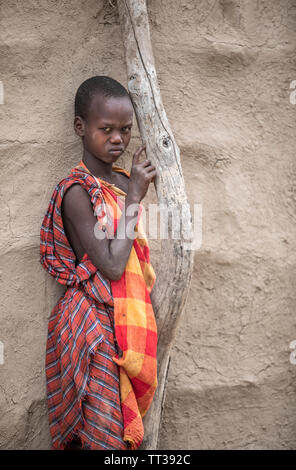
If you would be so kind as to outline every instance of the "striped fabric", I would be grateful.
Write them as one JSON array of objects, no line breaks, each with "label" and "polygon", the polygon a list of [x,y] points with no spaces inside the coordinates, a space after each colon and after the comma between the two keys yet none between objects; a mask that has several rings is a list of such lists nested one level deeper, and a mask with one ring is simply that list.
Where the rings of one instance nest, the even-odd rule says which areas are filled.
[{"label": "striped fabric", "polygon": [[[46,360],[46,372],[49,421],[54,449],[64,449],[69,441],[76,437],[80,438],[84,448],[95,449],[137,449],[141,443],[144,434],[142,419],[151,404],[157,383],[156,357],[157,337],[156,324],[149,295],[155,281],[155,274],[150,263],[148,243],[143,230],[140,214],[138,220],[138,235],[134,242],[124,274],[119,281],[110,281],[104,278],[85,253],[80,263],[76,265],[76,259],[64,231],[61,214],[62,199],[67,189],[74,184],[79,184],[88,192],[98,220],[98,227],[116,232],[116,228],[123,204],[118,194],[125,194],[120,189],[92,176],[81,161],[78,166],[72,169],[70,175],[58,184],[53,194],[41,228],[40,257],[41,264],[60,283],[68,287],[53,310],[49,321]],[[129,174],[124,170],[113,166],[113,170]]]}]

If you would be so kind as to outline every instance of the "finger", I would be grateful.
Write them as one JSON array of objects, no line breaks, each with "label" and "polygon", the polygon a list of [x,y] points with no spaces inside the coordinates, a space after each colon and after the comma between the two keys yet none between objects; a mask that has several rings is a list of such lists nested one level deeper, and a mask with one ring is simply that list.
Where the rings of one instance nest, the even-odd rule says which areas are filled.
[{"label": "finger", "polygon": [[143,151],[146,147],[146,145],[143,145],[134,153],[132,163],[133,165],[139,163],[140,159],[140,156]]},{"label": "finger", "polygon": [[151,160],[146,159],[145,161],[144,159],[143,163],[142,161],[143,165],[144,168],[151,165]]},{"label": "finger", "polygon": [[147,175],[152,183],[153,180],[154,181],[157,174],[155,170],[151,170],[153,171],[149,171],[148,170]]},{"label": "finger", "polygon": [[147,174],[151,174],[149,173],[154,172],[156,173],[156,169],[155,166],[151,165],[148,169],[148,167],[146,168]]}]

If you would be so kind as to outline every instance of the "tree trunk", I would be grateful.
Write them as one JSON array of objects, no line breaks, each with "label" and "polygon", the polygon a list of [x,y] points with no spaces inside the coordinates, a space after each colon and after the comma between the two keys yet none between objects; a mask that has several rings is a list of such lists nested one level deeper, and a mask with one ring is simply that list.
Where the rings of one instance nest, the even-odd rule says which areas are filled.
[{"label": "tree trunk", "polygon": [[157,80],[153,53],[151,44],[147,9],[145,0],[118,0],[117,4],[125,49],[128,79],[128,87],[133,103],[139,129],[143,141],[146,145],[146,154],[156,168],[157,174],[155,185],[159,205],[169,216],[169,229],[173,228],[171,223],[181,219],[181,232],[178,238],[170,238],[161,242],[161,257],[155,285],[151,293],[151,299],[156,318],[158,330],[158,386],[152,403],[144,419],[145,434],[141,449],[157,449],[158,436],[165,397],[166,385],[171,349],[174,340],[177,327],[186,301],[191,279],[193,262],[192,235],[192,225],[189,205],[186,196],[179,149],[174,139],[162,102]]}]

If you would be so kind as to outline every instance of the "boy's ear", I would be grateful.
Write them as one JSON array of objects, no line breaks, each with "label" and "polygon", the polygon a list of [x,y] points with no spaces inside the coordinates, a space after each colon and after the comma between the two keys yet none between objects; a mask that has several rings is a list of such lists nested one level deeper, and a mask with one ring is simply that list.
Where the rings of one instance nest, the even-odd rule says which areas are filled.
[{"label": "boy's ear", "polygon": [[77,135],[81,137],[83,137],[85,133],[85,124],[83,119],[79,116],[75,116],[74,121],[74,129]]}]

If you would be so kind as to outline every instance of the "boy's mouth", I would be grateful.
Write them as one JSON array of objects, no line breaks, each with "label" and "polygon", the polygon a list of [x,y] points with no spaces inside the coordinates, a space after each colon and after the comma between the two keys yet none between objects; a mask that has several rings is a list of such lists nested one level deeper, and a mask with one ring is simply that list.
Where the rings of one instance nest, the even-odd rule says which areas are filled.
[{"label": "boy's mouth", "polygon": [[115,155],[119,155],[125,150],[121,147],[119,148],[113,148],[109,150],[109,153],[111,153]]}]

